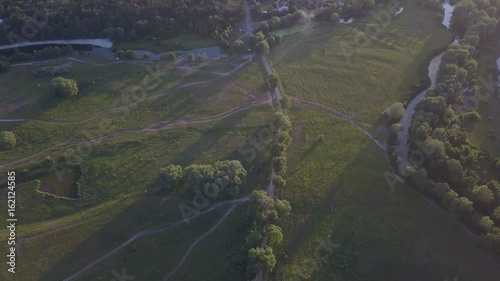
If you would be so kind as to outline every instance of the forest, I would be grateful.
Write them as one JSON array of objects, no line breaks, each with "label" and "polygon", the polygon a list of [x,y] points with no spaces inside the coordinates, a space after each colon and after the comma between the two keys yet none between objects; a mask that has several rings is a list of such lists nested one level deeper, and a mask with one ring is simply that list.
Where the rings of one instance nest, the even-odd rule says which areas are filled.
[{"label": "forest", "polygon": [[165,39],[173,37],[182,33],[193,33],[203,36],[211,36],[222,33],[244,15],[244,7],[240,1],[232,0],[159,0],[112,0],[108,1],[90,0],[77,0],[73,1],[55,0],[38,1],[34,0],[0,0],[0,19],[4,20],[4,24],[0,24],[0,45],[18,42],[21,38],[27,40],[71,39],[78,38],[109,38],[115,41],[134,40],[145,38],[153,39],[157,37]]}]

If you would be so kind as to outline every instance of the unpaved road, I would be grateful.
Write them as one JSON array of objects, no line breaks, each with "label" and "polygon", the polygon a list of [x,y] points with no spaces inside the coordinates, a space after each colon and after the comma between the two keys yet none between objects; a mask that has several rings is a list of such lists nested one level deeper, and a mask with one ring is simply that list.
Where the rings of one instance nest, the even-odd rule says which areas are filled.
[{"label": "unpaved road", "polygon": [[115,112],[119,112],[126,109],[137,106],[144,101],[155,98],[161,97],[170,94],[179,90],[185,88],[192,86],[199,85],[212,82],[230,75],[237,71],[252,61],[254,55],[251,55],[244,57],[248,60],[238,65],[232,70],[228,72],[221,74],[219,73],[220,76],[215,78],[183,84],[179,86],[162,93],[145,97],[124,105],[105,109],[99,111],[92,116],[88,118],[80,120],[74,121],[54,120],[26,119],[0,119],[0,122],[8,123],[30,121],[45,123],[50,124],[79,124],[91,121],[102,115],[111,111]]},{"label": "unpaved road", "polygon": [[[105,259],[120,251],[127,246],[138,239],[149,235],[165,231],[177,226],[187,221],[188,220],[184,219],[172,223],[168,223],[164,225],[140,231],[133,235],[131,238],[101,257],[96,259],[72,275],[64,279],[63,281],[68,281],[73,279],[80,275],[87,270],[91,268]],[[237,206],[248,201],[248,196],[235,200],[226,201],[215,204],[189,219],[190,220],[194,219],[214,210],[225,206],[230,204],[231,208],[228,210],[231,211]],[[226,219],[225,218],[230,214],[226,212],[226,215],[222,218]],[[219,221],[215,226],[220,225],[221,221]]]},{"label": "unpaved road", "polygon": [[164,281],[168,281],[170,277],[174,275],[178,270],[185,262],[194,248],[198,243],[217,229],[234,210],[237,205],[233,204],[219,221],[197,239],[192,243],[185,254],[182,259],[167,275],[163,280]]},{"label": "unpaved road", "polygon": [[259,100],[257,101],[252,101],[238,106],[221,113],[206,117],[195,119],[165,121],[161,121],[150,126],[144,129],[135,129],[119,131],[90,140],[80,141],[72,141],[62,142],[55,145],[44,150],[22,159],[1,164],[0,169],[11,169],[17,167],[35,159],[43,157],[59,149],[66,148],[73,146],[93,145],[94,144],[111,138],[128,134],[132,134],[154,132],[158,132],[182,126],[189,125],[211,122],[229,117],[229,116],[252,108],[271,103],[271,100]]}]

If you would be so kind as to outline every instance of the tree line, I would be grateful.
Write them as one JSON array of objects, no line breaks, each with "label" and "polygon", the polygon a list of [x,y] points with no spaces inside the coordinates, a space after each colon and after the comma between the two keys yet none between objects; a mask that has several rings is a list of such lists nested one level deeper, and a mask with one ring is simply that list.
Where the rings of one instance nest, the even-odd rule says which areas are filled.
[{"label": "tree line", "polygon": [[93,0],[84,0],[66,1],[62,0],[42,1],[20,0],[5,0],[0,3],[0,17],[7,23],[0,26],[0,44],[10,44],[14,34],[21,36],[26,27],[40,22],[44,23],[40,31],[31,40],[39,40],[108,37],[116,41],[127,40],[133,41],[138,39],[155,37],[170,38],[186,32],[195,33],[204,36],[212,36],[215,32],[222,33],[230,26],[237,22],[244,14],[244,8],[240,0],[151,0],[147,1],[137,0],[111,0],[107,1]]},{"label": "tree line", "polygon": [[[500,184],[491,177],[479,161],[489,157],[471,143],[466,129],[469,124],[479,121],[481,116],[472,109],[464,109],[464,100],[480,94],[481,80],[477,73],[478,64],[475,60],[484,41],[493,35],[499,23],[499,16],[497,10],[500,6],[500,0],[484,0],[480,1],[464,0],[456,5],[451,21],[451,29],[462,37],[459,43],[450,45],[443,55],[436,86],[428,92],[427,96],[417,104],[410,129],[410,147],[415,151],[421,151],[426,156],[421,160],[421,169],[411,168],[408,172],[410,181],[422,190],[435,198],[481,235],[481,243],[485,248],[500,253]],[[401,105],[395,105],[388,111],[388,115],[400,117]],[[498,173],[500,160],[490,159],[494,173]],[[468,93],[464,96],[464,88]]]}]

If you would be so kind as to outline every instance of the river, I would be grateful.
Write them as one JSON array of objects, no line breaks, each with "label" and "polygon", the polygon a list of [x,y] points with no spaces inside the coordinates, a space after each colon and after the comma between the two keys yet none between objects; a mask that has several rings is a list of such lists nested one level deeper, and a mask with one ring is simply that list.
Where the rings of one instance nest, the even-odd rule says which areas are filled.
[{"label": "river", "polygon": [[36,41],[32,41],[20,42],[9,45],[1,45],[0,50],[3,50],[23,47],[43,45],[86,45],[97,46],[103,48],[111,48],[114,44],[108,39],[98,38],[96,39],[83,39],[61,40],[56,40]]},{"label": "river", "polygon": [[[14,43],[14,44],[0,46],[0,50],[6,50],[26,47],[41,46],[44,48],[47,46],[56,45],[61,45],[86,46],[90,46],[91,50],[79,51],[75,51],[72,55],[77,56],[81,54],[90,55],[108,58],[115,58],[115,53],[111,50],[113,43],[108,39],[99,38],[95,39],[83,39],[61,40],[31,41]],[[169,53],[176,53],[181,58],[187,59],[189,53],[193,53],[195,56],[199,54],[206,54],[207,59],[216,59],[225,57],[228,55],[221,52],[220,47],[209,47],[207,48],[202,48],[190,50],[183,50],[166,52],[158,54],[148,50],[134,50],[136,53],[138,58],[141,59],[146,52],[150,55],[150,60],[159,60],[162,55]]]},{"label": "river", "polygon": [[[418,95],[409,103],[403,116],[400,121],[402,128],[397,137],[398,143],[398,148],[402,158],[403,164],[407,167],[412,166],[409,160],[408,154],[409,154],[408,144],[409,136],[409,130],[411,125],[411,121],[414,114],[416,105],[425,97],[428,90],[436,86],[438,70],[442,60],[442,57],[444,53],[440,53],[432,59],[428,67],[428,75],[431,81],[430,88],[424,91]],[[450,20],[452,12],[454,7],[446,3],[443,6],[445,13],[445,17],[443,21],[443,25],[449,29],[450,25]]]}]

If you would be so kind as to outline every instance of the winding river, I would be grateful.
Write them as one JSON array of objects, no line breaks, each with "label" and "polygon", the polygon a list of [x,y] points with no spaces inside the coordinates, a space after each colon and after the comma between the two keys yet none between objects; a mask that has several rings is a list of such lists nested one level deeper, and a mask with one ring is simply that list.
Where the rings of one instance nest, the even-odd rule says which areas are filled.
[{"label": "winding river", "polygon": [[[410,162],[408,157],[409,151],[408,147],[409,133],[412,118],[415,112],[415,108],[419,101],[423,99],[426,95],[428,89],[418,95],[409,103],[405,112],[403,116],[400,121],[402,128],[397,137],[399,150],[401,154],[401,158],[405,167],[412,166]],[[434,57],[431,61],[428,68],[428,75],[431,81],[430,89],[435,87],[437,80],[437,76],[444,52]],[[450,21],[454,6],[449,5],[447,1],[443,6],[445,16],[443,21],[443,25],[450,29]]]}]

